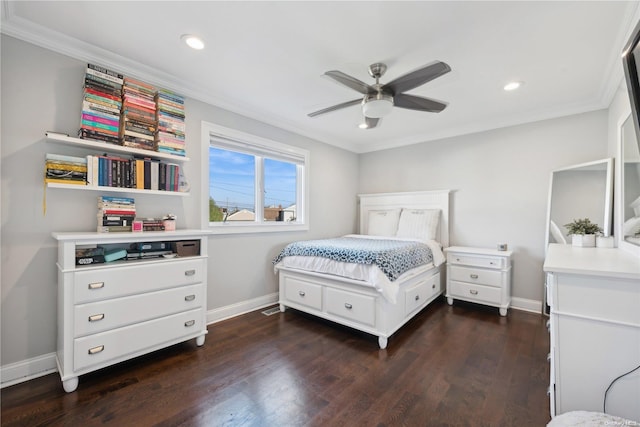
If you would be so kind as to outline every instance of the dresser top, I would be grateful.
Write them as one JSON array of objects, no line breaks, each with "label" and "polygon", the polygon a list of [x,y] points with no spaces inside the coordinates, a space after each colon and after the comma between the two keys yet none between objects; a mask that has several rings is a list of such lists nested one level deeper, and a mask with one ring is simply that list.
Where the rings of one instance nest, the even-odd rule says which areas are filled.
[{"label": "dresser top", "polygon": [[544,264],[543,269],[546,272],[578,274],[582,275],[614,277],[628,279],[636,279],[640,280],[640,258],[622,250],[615,248],[598,248],[576,247],[569,244],[550,244]]}]

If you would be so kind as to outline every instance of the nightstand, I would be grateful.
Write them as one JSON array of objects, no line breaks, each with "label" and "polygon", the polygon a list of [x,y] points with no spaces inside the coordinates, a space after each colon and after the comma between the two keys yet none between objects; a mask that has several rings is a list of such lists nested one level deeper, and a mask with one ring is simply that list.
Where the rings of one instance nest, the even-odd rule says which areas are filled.
[{"label": "nightstand", "polygon": [[511,263],[512,251],[499,251],[491,249],[453,246],[445,249],[447,261],[446,295],[448,304],[452,306],[454,299],[457,299],[497,307],[501,316],[506,316],[511,300]]}]

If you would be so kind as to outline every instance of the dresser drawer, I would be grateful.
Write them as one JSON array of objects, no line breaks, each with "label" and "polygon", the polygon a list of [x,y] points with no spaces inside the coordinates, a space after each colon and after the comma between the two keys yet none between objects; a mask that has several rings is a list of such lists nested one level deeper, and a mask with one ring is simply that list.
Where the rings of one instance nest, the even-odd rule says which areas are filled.
[{"label": "dresser drawer", "polygon": [[420,307],[428,300],[442,291],[441,290],[440,274],[436,274],[430,278],[415,285],[405,291],[405,314],[408,315]]},{"label": "dresser drawer", "polygon": [[196,334],[204,330],[204,312],[202,308],[173,315],[81,338],[74,339],[74,370],[80,370],[98,364],[105,364],[115,359],[131,355],[185,337]]},{"label": "dresser drawer", "polygon": [[447,262],[450,264],[463,264],[463,265],[497,269],[501,269],[507,267],[507,259],[503,257],[482,256],[465,254],[454,253],[447,253]]},{"label": "dresser drawer", "polygon": [[148,263],[136,262],[129,265],[120,265],[116,268],[98,268],[74,273],[74,304],[88,302],[158,290],[183,285],[199,283],[205,281],[204,272],[206,267],[202,258],[193,260],[149,262]]},{"label": "dresser drawer", "polygon": [[459,265],[449,265],[449,276],[451,280],[498,287],[498,288],[502,286],[502,272],[499,270],[489,270],[478,268],[458,266]]},{"label": "dresser drawer", "polygon": [[306,306],[318,310],[322,310],[322,286],[297,278],[287,277],[285,280],[285,293],[284,298],[288,301]]},{"label": "dresser drawer", "polygon": [[502,290],[500,288],[450,280],[450,288],[449,292],[451,297],[462,299],[469,301],[499,305],[501,304],[501,294]]},{"label": "dresser drawer", "polygon": [[326,296],[325,307],[327,313],[357,322],[366,325],[371,326],[375,326],[375,301],[374,297],[366,295],[358,294],[326,287]]},{"label": "dresser drawer", "polygon": [[148,320],[205,306],[203,284],[196,284],[170,289],[95,302],[76,305],[74,309],[74,337],[78,337],[124,326],[130,324]]}]

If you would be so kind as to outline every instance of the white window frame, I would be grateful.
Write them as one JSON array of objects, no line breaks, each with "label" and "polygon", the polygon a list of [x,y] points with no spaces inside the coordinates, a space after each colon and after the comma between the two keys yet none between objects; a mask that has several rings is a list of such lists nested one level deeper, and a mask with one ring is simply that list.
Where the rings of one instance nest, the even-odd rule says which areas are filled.
[{"label": "white window frame", "polygon": [[[203,121],[201,129],[202,188],[203,193],[202,198],[201,222],[203,229],[207,229],[214,234],[226,234],[301,231],[308,230],[309,226],[308,214],[309,210],[308,184],[310,152],[307,150],[285,144],[244,132]],[[263,157],[284,161],[291,161],[295,159],[297,174],[296,185],[296,221],[264,221],[261,215],[256,215],[256,220],[251,222],[209,222],[209,149],[211,145],[222,148],[247,153],[255,156],[257,160]],[[261,161],[257,161],[255,187],[256,199],[255,212],[263,212],[264,204],[264,198],[257,195],[264,194],[264,184]]]}]

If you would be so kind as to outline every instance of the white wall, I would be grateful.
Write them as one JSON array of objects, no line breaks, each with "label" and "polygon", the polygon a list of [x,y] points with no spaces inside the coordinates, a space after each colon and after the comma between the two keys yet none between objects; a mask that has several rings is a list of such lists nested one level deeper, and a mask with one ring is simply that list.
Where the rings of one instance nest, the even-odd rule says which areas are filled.
[{"label": "white wall", "polygon": [[451,244],[495,248],[497,243],[507,243],[510,249],[515,251],[512,295],[517,298],[542,301],[544,279],[542,271],[546,214],[550,174],[554,169],[608,157],[607,110],[594,112],[424,143],[401,148],[369,153],[360,156],[360,192],[382,192],[439,189],[453,189],[451,211]]},{"label": "white wall", "polygon": [[[75,135],[79,126],[85,63],[9,37],[2,34],[1,69],[2,109],[1,146],[1,298],[1,367],[54,353],[56,340],[57,246],[50,233],[54,231],[95,231],[98,192],[49,189],[45,193],[43,183],[44,159],[46,152],[75,155],[92,154],[88,151],[47,142],[44,137],[45,131],[52,130]],[[135,193],[137,212],[144,216],[156,216],[171,212],[178,215],[178,228],[200,228],[200,203],[207,203],[208,195],[200,196],[200,124],[202,119],[310,150],[310,228],[309,232],[252,235],[212,236],[209,240],[209,261],[208,311],[271,295],[278,290],[270,261],[286,243],[296,239],[322,237],[355,232],[358,159],[356,154],[272,127],[194,100],[186,100],[187,150],[192,160],[184,165],[192,188],[190,197],[154,196]],[[47,211],[43,213],[45,194]]]}]

